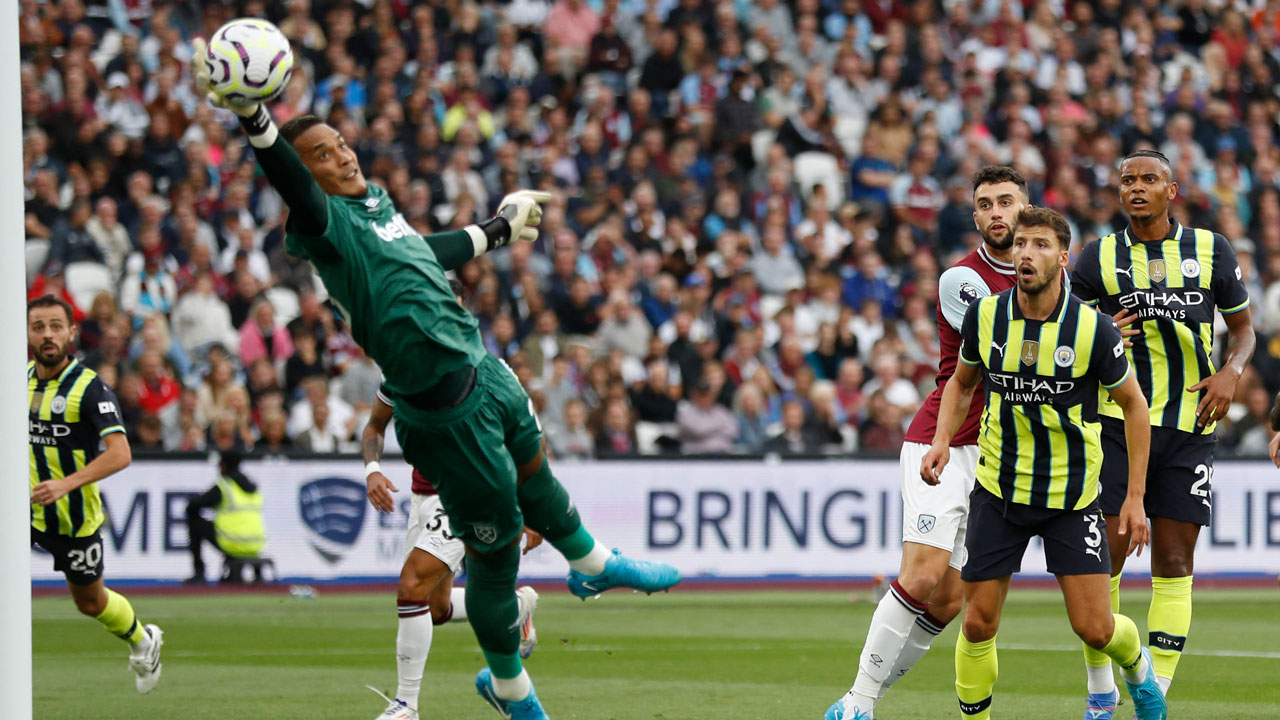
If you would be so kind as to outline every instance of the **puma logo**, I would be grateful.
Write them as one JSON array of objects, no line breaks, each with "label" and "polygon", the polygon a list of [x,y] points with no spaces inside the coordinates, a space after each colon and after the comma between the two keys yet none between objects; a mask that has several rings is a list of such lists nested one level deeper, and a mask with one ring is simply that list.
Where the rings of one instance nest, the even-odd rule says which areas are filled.
[{"label": "puma logo", "polygon": [[1132,272],[1133,268],[1131,267],[1125,268],[1116,267],[1116,272],[1121,273],[1132,279]]},{"label": "puma logo", "polygon": [[1002,358],[1005,356],[1005,349],[1007,345],[1007,340],[1005,343],[1001,344],[992,343],[993,348],[999,352]]},{"label": "puma logo", "polygon": [[1093,556],[1100,561],[1102,560],[1099,549],[1086,547],[1083,551]]}]

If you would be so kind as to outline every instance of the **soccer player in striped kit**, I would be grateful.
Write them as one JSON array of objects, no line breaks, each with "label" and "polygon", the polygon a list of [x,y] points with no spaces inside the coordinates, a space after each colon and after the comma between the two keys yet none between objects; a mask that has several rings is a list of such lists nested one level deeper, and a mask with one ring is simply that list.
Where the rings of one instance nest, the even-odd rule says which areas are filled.
[{"label": "soccer player in striped kit", "polygon": [[[1189,633],[1192,610],[1193,555],[1200,528],[1209,525],[1212,517],[1212,480],[1216,421],[1226,416],[1240,376],[1257,346],[1249,309],[1250,298],[1233,250],[1227,238],[1208,230],[1185,227],[1169,216],[1169,206],[1179,191],[1168,159],[1157,151],[1142,150],[1129,154],[1120,165],[1120,198],[1131,224],[1083,248],[1072,276],[1072,292],[1086,303],[1138,329],[1127,352],[1150,408],[1153,426],[1145,508],[1152,521],[1152,598],[1148,613],[1149,643],[1161,689],[1167,693]],[[1110,529],[1125,495],[1127,446],[1120,428],[1118,408],[1100,399],[1103,444],[1101,508]],[[1114,681],[1109,660],[1085,648],[1091,710],[1114,694]],[[1230,342],[1224,367],[1215,370],[1212,362],[1215,307],[1228,326]],[[1125,559],[1112,536],[1112,607],[1119,607],[1119,585]],[[1110,720],[1111,712],[1086,715],[1087,719]]]}]

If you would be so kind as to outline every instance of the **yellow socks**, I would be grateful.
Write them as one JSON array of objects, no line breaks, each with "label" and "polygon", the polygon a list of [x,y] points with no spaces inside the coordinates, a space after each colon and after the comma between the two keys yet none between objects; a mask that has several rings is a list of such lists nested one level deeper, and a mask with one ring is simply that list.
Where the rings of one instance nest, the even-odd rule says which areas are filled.
[{"label": "yellow socks", "polygon": [[96,617],[97,621],[102,624],[105,629],[124,640],[131,646],[136,646],[147,636],[141,624],[137,621],[133,608],[127,599],[123,596],[110,589],[106,589],[108,599],[104,611]]},{"label": "yellow socks", "polygon": [[1193,576],[1177,578],[1152,578],[1153,593],[1148,616],[1149,644],[1157,677],[1161,682],[1162,688],[1167,690],[1168,683],[1173,677],[1185,644],[1191,621]]},{"label": "yellow socks", "polygon": [[955,655],[956,687],[960,707],[964,718],[976,720],[989,720],[993,688],[998,676],[998,662],[995,639],[974,643],[969,641],[962,632],[958,637]]},{"label": "yellow socks", "polygon": [[1106,647],[1102,648],[1103,653],[1113,660],[1121,667],[1121,672],[1129,682],[1141,682],[1144,675],[1141,652],[1142,647],[1139,634],[1135,623],[1125,615],[1115,614],[1114,619],[1115,625],[1112,638]]}]

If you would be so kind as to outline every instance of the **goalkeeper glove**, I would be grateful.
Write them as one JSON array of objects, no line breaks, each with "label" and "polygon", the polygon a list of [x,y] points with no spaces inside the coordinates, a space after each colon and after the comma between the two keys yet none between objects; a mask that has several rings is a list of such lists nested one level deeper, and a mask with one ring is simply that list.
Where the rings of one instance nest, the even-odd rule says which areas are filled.
[{"label": "goalkeeper glove", "polygon": [[196,38],[192,41],[193,51],[190,68],[198,92],[207,98],[213,106],[229,110],[242,118],[250,118],[257,114],[260,107],[259,103],[251,101],[233,100],[224,97],[213,87],[209,67],[207,63],[208,54],[206,41],[201,38]]},{"label": "goalkeeper glove", "polygon": [[537,227],[541,221],[543,213],[542,204],[549,202],[553,198],[550,192],[527,190],[519,190],[504,197],[501,201],[496,217],[479,225],[488,240],[488,251],[507,245],[514,240],[536,241],[538,234]]}]

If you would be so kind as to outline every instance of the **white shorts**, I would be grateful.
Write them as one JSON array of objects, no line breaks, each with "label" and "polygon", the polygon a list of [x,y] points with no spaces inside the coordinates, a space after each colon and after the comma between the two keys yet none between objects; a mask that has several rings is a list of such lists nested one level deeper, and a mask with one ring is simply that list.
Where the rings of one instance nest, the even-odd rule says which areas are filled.
[{"label": "white shorts", "polygon": [[979,451],[976,445],[950,448],[950,459],[942,474],[940,483],[935,486],[928,485],[920,477],[921,464],[929,446],[924,444],[908,442],[902,446],[900,457],[903,486],[903,540],[951,551],[949,566],[961,570],[967,558],[965,544],[969,507],[969,497],[975,483]]},{"label": "white shorts", "polygon": [[459,572],[465,552],[465,544],[451,533],[449,519],[437,495],[422,495],[414,494],[412,498],[405,543],[404,556],[406,560],[414,548],[420,549],[440,559],[455,576]]}]

